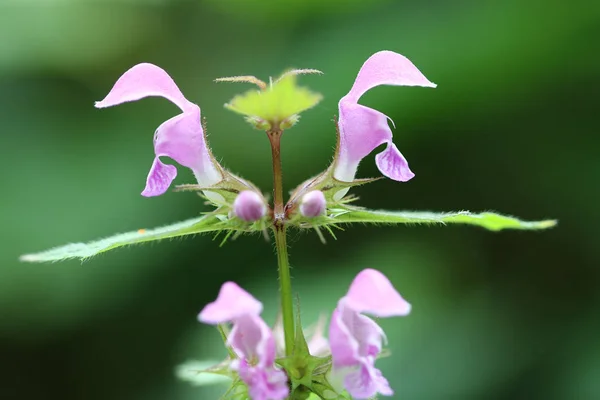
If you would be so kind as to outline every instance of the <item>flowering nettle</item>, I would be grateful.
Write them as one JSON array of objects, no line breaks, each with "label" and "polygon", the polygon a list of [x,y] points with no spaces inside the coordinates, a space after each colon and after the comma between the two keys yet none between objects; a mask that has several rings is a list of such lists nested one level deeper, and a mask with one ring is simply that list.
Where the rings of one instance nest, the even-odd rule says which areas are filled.
[{"label": "flowering nettle", "polygon": [[[346,295],[340,299],[331,317],[328,340],[322,335],[323,321],[319,322],[311,339],[307,344],[307,358],[315,355],[320,365],[314,368],[305,368],[305,372],[313,373],[304,380],[311,383],[323,382],[330,392],[334,392],[339,389],[327,383],[330,377],[335,380],[342,376],[343,386],[354,399],[366,399],[378,394],[389,395],[394,394],[387,381],[373,364],[381,351],[385,336],[382,329],[371,319],[361,314],[366,313],[379,317],[403,316],[409,314],[411,306],[399,294],[385,275],[375,269],[365,269],[355,277]],[[201,322],[212,324],[233,323],[225,345],[231,346],[239,357],[231,361],[229,366],[248,386],[248,392],[253,400],[276,400],[286,398],[289,393],[288,378],[282,370],[274,367],[276,348],[283,348],[283,335],[281,323],[276,324],[272,332],[260,316],[262,304],[233,282],[226,282],[222,287],[215,301],[205,306],[198,317]],[[316,393],[320,389],[308,386]]]},{"label": "flowering nettle", "polygon": [[176,167],[162,163],[159,157],[164,156],[172,158],[180,164],[192,170],[200,186],[209,187],[221,181],[223,177],[220,167],[213,157],[207,145],[201,122],[200,108],[186,99],[170,76],[162,69],[152,64],[145,63],[134,66],[127,71],[119,78],[110,92],[102,101],[96,102],[96,107],[103,108],[141,99],[150,96],[159,96],[168,99],[181,109],[182,113],[168,120],[159,126],[154,135],[154,148],[156,156],[149,173],[142,196],[157,196],[163,194],[168,188],[177,175]]},{"label": "flowering nettle", "polygon": [[[200,322],[221,326],[231,356],[227,361],[203,372],[217,373],[236,378],[226,396],[233,400],[263,400],[306,399],[310,396],[326,399],[369,398],[378,394],[392,395],[392,388],[375,364],[385,342],[385,335],[377,323],[364,314],[381,318],[408,315],[410,306],[381,272],[365,269],[353,281],[346,295],[339,300],[330,320],[328,340],[323,335],[324,323],[319,323],[311,336],[303,329],[299,316],[295,320],[287,241],[287,233],[290,228],[315,230],[324,242],[321,227],[334,236],[333,230],[343,224],[359,223],[386,224],[440,224],[459,223],[480,226],[490,230],[513,229],[542,229],[554,226],[555,220],[528,222],[490,212],[475,214],[467,212],[444,213],[370,210],[350,205],[357,198],[345,195],[351,187],[369,183],[376,179],[355,179],[359,162],[379,146],[385,143],[386,149],[376,155],[376,164],[383,175],[397,181],[406,182],[414,176],[406,160],[392,141],[392,134],[387,115],[357,103],[365,92],[379,85],[436,87],[405,56],[389,51],[382,51],[372,55],[362,66],[350,91],[339,102],[337,127],[338,141],[334,159],[329,168],[298,186],[285,202],[282,181],[281,139],[284,131],[300,122],[300,114],[318,104],[323,96],[296,84],[299,75],[321,73],[313,69],[292,69],[268,83],[249,75],[219,79],[218,81],[251,83],[259,88],[234,97],[225,107],[244,116],[253,127],[264,131],[270,141],[273,164],[273,202],[253,184],[231,173],[216,162],[207,144],[199,107],[186,99],[173,80],[162,68],[146,63],[136,65],[121,76],[104,99],[96,103],[96,107],[103,108],[152,96],[164,97],[179,107],[182,113],[160,124],[154,135],[154,159],[142,196],[157,196],[165,193],[177,175],[177,167],[163,163],[160,157],[169,157],[193,171],[197,184],[177,186],[178,191],[195,191],[215,207],[211,212],[174,224],[154,229],[139,229],[89,243],[76,243],[21,257],[23,261],[54,261],[72,258],[86,259],[102,252],[132,244],[202,233],[224,234],[225,240],[245,233],[262,232],[268,241],[270,232],[277,250],[281,319],[273,330],[261,319],[262,304],[232,281],[223,285],[216,300],[205,307],[199,315]],[[228,335],[222,327],[223,323],[232,325]]]},{"label": "flowering nettle", "polygon": [[233,323],[233,326],[226,343],[233,348],[239,358],[232,361],[230,366],[248,386],[248,392],[253,400],[276,400],[285,399],[289,393],[286,373],[274,366],[276,351],[275,342],[272,332],[260,316],[262,309],[262,304],[235,283],[227,282],[222,287],[216,300],[206,306],[200,313],[198,318],[202,323],[215,324]]},{"label": "flowering nettle", "polygon": [[381,173],[392,179],[404,182],[410,180],[414,175],[410,169],[406,160],[392,141],[392,133],[388,123],[389,117],[379,111],[357,104],[360,97],[371,88],[381,85],[414,86],[436,87],[436,85],[428,80],[414,65],[410,60],[399,54],[389,51],[381,51],[373,55],[363,64],[349,93],[339,101],[339,117],[338,121],[339,139],[338,151],[335,163],[334,178],[343,181],[353,181],[360,161],[380,145],[385,143],[388,147],[376,156],[376,163]]},{"label": "flowering nettle", "polygon": [[333,365],[334,369],[345,371],[344,386],[352,396],[358,399],[366,399],[379,393],[383,395],[389,395],[393,394],[388,382],[374,365],[376,359],[382,349],[382,345],[385,338],[383,331],[375,321],[361,314],[366,313],[379,317],[404,316],[410,312],[411,307],[394,288],[388,279],[381,272],[371,269],[367,269],[359,273],[353,281],[347,294],[338,303],[332,317],[329,332]]}]

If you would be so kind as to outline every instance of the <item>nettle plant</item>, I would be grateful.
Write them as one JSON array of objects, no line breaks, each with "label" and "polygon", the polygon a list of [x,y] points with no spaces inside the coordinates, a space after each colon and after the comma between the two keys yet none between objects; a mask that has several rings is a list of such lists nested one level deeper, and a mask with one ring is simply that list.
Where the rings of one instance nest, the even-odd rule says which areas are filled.
[{"label": "nettle plant", "polygon": [[186,99],[169,75],[159,67],[148,63],[136,65],[121,76],[107,96],[95,106],[103,108],[152,96],[164,96],[183,111],[159,126],[154,135],[155,155],[142,196],[157,196],[165,193],[177,175],[177,167],[163,163],[160,157],[168,157],[193,171],[197,183],[175,187],[179,191],[194,191],[215,208],[204,215],[164,227],[121,234],[89,243],[76,243],[21,257],[22,261],[39,262],[78,258],[83,260],[103,252],[127,245],[207,232],[222,233],[226,238],[257,232],[274,238],[278,264],[278,281],[281,300],[279,322],[271,329],[261,317],[262,303],[233,282],[224,282],[215,301],[205,306],[198,317],[201,322],[217,326],[223,338],[228,355],[225,361],[204,370],[192,372],[226,375],[233,382],[223,398],[265,400],[320,398],[325,399],[366,399],[393,393],[389,383],[375,366],[386,342],[385,334],[377,323],[366,315],[382,318],[409,314],[411,307],[382,273],[373,269],[366,269],[359,273],[336,305],[330,320],[328,338],[323,335],[324,321],[310,334],[302,328],[298,309],[295,316],[286,238],[289,230],[315,230],[323,241],[325,231],[333,236],[335,228],[352,223],[393,224],[471,224],[495,231],[503,229],[542,229],[554,226],[555,220],[528,222],[490,212],[475,214],[466,211],[446,213],[369,210],[354,204],[357,198],[348,193],[355,186],[367,184],[379,179],[355,179],[357,169],[362,159],[383,143],[387,147],[374,158],[382,175],[403,183],[414,177],[405,158],[394,145],[387,115],[359,104],[360,97],[371,88],[382,85],[436,87],[405,56],[389,51],[381,51],[371,56],[363,65],[351,89],[339,102],[335,156],[329,168],[299,185],[285,202],[283,193],[280,144],[283,132],[298,123],[300,113],[314,107],[322,96],[296,84],[299,75],[322,72],[310,69],[290,70],[268,84],[251,75],[217,79],[221,82],[243,82],[253,84],[259,88],[234,97],[225,107],[244,116],[254,128],[265,131],[271,145],[273,166],[273,202],[269,204],[268,197],[252,183],[230,172],[217,162],[207,144],[199,107]]}]

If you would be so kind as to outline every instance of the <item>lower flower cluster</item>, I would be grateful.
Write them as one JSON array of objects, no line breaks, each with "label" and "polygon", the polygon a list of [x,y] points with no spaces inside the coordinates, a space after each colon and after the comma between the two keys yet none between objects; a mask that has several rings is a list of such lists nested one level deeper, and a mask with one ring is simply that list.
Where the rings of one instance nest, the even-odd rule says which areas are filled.
[{"label": "lower flower cluster", "polygon": [[338,398],[344,390],[355,399],[367,399],[377,394],[392,395],[393,391],[379,369],[374,365],[386,341],[386,337],[381,327],[365,314],[379,317],[406,316],[410,311],[411,305],[402,298],[386,276],[374,269],[365,269],[355,277],[346,295],[339,300],[330,320],[328,340],[322,335],[322,326],[317,328],[307,344],[305,354],[295,352],[293,357],[286,357],[277,350],[283,348],[281,327],[270,328],[261,317],[262,304],[250,294],[233,282],[223,284],[216,300],[203,308],[198,317],[201,322],[214,325],[231,324],[231,329],[226,336],[226,345],[230,350],[230,357],[226,364],[230,374],[247,387],[247,396],[254,400],[282,400],[288,398],[294,390],[307,394],[314,393],[323,398]]}]

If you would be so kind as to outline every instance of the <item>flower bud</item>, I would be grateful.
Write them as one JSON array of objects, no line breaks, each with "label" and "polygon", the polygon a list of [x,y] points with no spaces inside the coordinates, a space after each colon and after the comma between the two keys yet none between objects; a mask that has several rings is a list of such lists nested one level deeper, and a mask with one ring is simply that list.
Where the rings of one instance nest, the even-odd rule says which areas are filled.
[{"label": "flower bud", "polygon": [[266,215],[267,208],[263,199],[260,195],[253,191],[246,190],[239,193],[233,204],[233,211],[236,216],[241,219],[248,222],[252,222],[260,219]]},{"label": "flower bud", "polygon": [[300,206],[300,212],[303,216],[308,217],[316,217],[320,216],[324,214],[326,209],[326,200],[324,194],[320,190],[316,190],[308,193],[303,196]]}]

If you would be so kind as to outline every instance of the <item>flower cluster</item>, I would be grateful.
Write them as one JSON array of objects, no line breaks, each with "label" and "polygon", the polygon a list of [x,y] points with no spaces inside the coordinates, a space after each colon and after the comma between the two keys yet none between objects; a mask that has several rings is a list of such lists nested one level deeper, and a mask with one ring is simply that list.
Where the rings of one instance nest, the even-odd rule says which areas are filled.
[{"label": "flower cluster", "polygon": [[[229,205],[234,215],[247,222],[257,221],[269,214],[268,206],[262,194],[250,183],[234,175],[221,166],[214,158],[207,143],[198,106],[186,99],[172,79],[162,68],[144,62],[133,67],[122,75],[105,98],[96,103],[96,107],[103,108],[141,99],[150,96],[164,97],[179,107],[182,113],[168,120],[159,126],[154,135],[154,148],[156,156],[148,175],[142,196],[157,196],[165,193],[177,175],[176,167],[162,163],[160,157],[169,157],[193,171],[199,188],[209,200],[220,206],[228,202],[219,194],[223,189],[242,198]],[[335,157],[327,177],[330,188],[335,188],[342,182],[353,183],[360,161],[381,144],[386,144],[386,149],[376,156],[376,163],[383,175],[398,181],[407,181],[414,176],[405,158],[392,142],[392,133],[385,114],[357,103],[367,90],[380,85],[423,86],[436,87],[405,56],[389,51],[381,51],[370,57],[363,65],[350,91],[339,102],[338,133],[338,144]],[[304,90],[298,90],[293,85],[295,74],[319,72],[315,70],[292,70],[285,74],[270,88],[263,82],[254,77],[237,77],[220,79],[227,81],[243,81],[257,84],[261,91],[236,98],[227,106],[233,110],[247,115],[250,122],[276,130],[294,123],[298,119],[297,114],[317,103],[321,97]],[[298,211],[302,217],[314,218],[324,214],[326,207],[326,196],[318,190],[323,188],[323,180],[319,180],[303,186],[285,208],[291,211]],[[348,188],[335,191],[334,200],[340,200],[347,192]],[[287,91],[292,91],[300,100],[289,101],[291,97]],[[274,103],[278,107],[269,109]]]},{"label": "flower cluster", "polygon": [[[341,379],[344,388],[356,399],[366,399],[379,393],[389,395],[394,394],[387,381],[375,366],[375,362],[382,349],[385,339],[384,332],[376,322],[363,314],[379,317],[403,316],[408,314],[411,308],[382,273],[373,269],[365,269],[356,276],[346,295],[340,299],[332,315],[329,330],[329,344],[318,332],[307,345],[311,355],[331,355],[322,361],[326,366],[325,375]],[[281,400],[288,397],[290,388],[286,374],[276,363],[276,333],[272,332],[260,316],[262,304],[235,283],[227,281],[221,288],[216,300],[203,308],[199,315],[199,321],[213,325],[231,323],[232,327],[225,344],[235,350],[235,357],[229,361],[229,368],[238,373],[242,381],[246,383],[250,397],[255,400]]]},{"label": "flower cluster", "polygon": [[370,89],[382,85],[435,87],[405,56],[389,51],[382,51],[372,55],[362,66],[349,92],[339,100],[337,126],[338,141],[333,161],[326,170],[300,184],[285,202],[282,183],[281,140],[283,132],[298,123],[301,113],[317,104],[323,96],[295,83],[299,75],[321,73],[312,69],[293,69],[266,83],[253,76],[219,78],[219,82],[240,82],[254,84],[259,88],[234,97],[225,107],[244,116],[253,127],[264,131],[269,139],[273,163],[273,204],[255,185],[229,171],[216,161],[207,143],[200,108],[185,97],[169,75],[161,68],[147,63],[136,65],[121,76],[104,99],[95,104],[100,109],[152,96],[164,97],[176,105],[182,112],[162,123],[154,134],[154,157],[142,196],[159,196],[167,191],[178,174],[176,167],[163,162],[164,156],[193,171],[197,184],[181,185],[176,189],[195,191],[215,207],[210,213],[156,229],[141,229],[85,244],[76,243],[21,257],[23,261],[54,261],[72,258],[85,259],[102,252],[132,244],[201,233],[224,233],[225,237],[261,231],[268,240],[270,229],[277,253],[281,310],[281,318],[272,330],[261,317],[262,304],[232,281],[223,285],[216,300],[205,307],[198,317],[201,322],[220,326],[231,357],[225,362],[204,372],[222,373],[234,379],[227,398],[260,400],[307,399],[311,394],[326,399],[347,398],[344,390],[355,399],[368,399],[378,394],[389,395],[393,393],[389,383],[374,365],[387,339],[381,327],[365,314],[380,318],[408,315],[410,306],[381,272],[368,268],[357,275],[345,296],[340,299],[330,318],[328,339],[322,334],[326,323],[320,323],[307,341],[308,333],[302,328],[298,310],[295,320],[287,240],[288,228],[313,229],[324,240],[320,227],[334,235],[332,228],[351,223],[428,224],[465,223],[496,230],[508,228],[521,229],[544,229],[554,225],[555,221],[528,222],[489,212],[474,215],[468,212],[446,213],[370,210],[349,204],[357,198],[347,194],[351,187],[371,182],[376,179],[356,179],[357,168],[363,159],[382,144],[386,148],[374,157],[380,173],[395,181],[406,182],[414,177],[406,159],[394,144],[387,115],[358,103],[361,96]]},{"label": "flower cluster", "polygon": [[238,373],[240,377],[248,386],[249,395],[255,400],[282,399],[286,398],[289,392],[286,374],[274,366],[276,351],[275,341],[270,329],[260,316],[262,309],[262,304],[233,282],[227,282],[222,287],[216,300],[205,307],[201,312],[198,317],[201,322],[212,324],[222,324],[229,323],[233,325],[226,344],[232,347],[239,358],[232,360],[230,368]]},{"label": "flower cluster", "polygon": [[[285,232],[287,226],[313,225],[330,217],[330,209],[353,200],[343,198],[352,186],[364,183],[355,179],[359,162],[379,146],[385,143],[386,149],[376,156],[376,163],[382,174],[396,181],[407,181],[414,176],[406,160],[394,144],[387,115],[357,103],[365,92],[378,85],[423,86],[435,87],[405,56],[389,51],[381,51],[370,57],[361,68],[350,91],[339,102],[339,114],[337,122],[338,142],[333,162],[325,172],[299,186],[284,206],[282,196],[279,147],[281,133],[297,123],[301,112],[316,105],[321,96],[295,84],[297,75],[320,72],[312,69],[291,70],[268,84],[252,76],[222,78],[217,81],[252,83],[260,88],[235,97],[225,107],[245,116],[247,121],[255,127],[266,131],[272,146],[274,167],[274,200],[272,209],[263,194],[251,183],[229,172],[215,160],[207,143],[199,107],[186,99],[169,75],[162,69],[151,64],[138,64],[121,76],[104,100],[96,103],[96,107],[103,108],[151,96],[162,96],[180,107],[181,113],[160,125],[154,135],[155,156],[142,196],[157,196],[165,193],[177,175],[176,167],[162,163],[161,157],[169,157],[193,171],[198,184],[191,186],[217,207],[213,214],[222,222],[234,221],[235,229],[273,229],[278,251],[286,247]],[[304,332],[294,331],[289,275],[282,275],[282,304],[283,322],[272,331],[261,317],[262,304],[232,281],[223,285],[216,300],[205,307],[198,317],[201,322],[214,325],[232,325],[226,340],[232,358],[226,363],[228,372],[243,383],[248,396],[255,400],[280,400],[292,395],[302,397],[299,393],[336,393],[344,389],[354,398],[365,399],[377,394],[392,395],[392,389],[375,364],[386,338],[378,324],[364,314],[380,317],[408,315],[410,308],[385,276],[376,270],[366,269],[355,278],[348,292],[337,304],[330,319],[328,341],[318,330],[303,348]],[[280,269],[289,268],[286,258]]]}]

